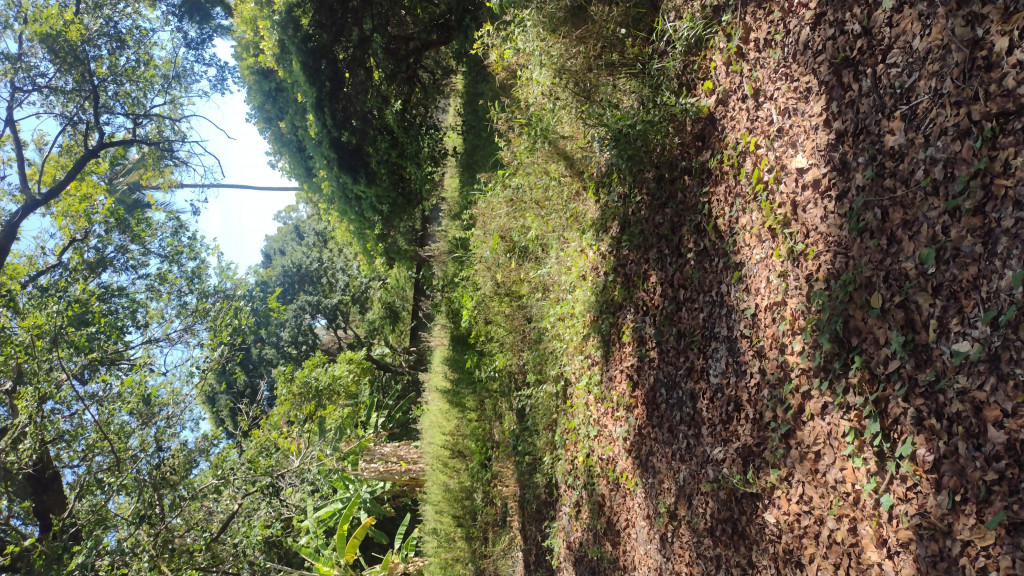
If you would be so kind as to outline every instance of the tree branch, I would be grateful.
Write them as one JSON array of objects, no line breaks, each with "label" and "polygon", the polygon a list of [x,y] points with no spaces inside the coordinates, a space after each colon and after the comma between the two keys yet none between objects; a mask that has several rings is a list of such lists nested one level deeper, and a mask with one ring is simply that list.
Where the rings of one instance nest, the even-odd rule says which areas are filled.
[{"label": "tree branch", "polygon": [[372,365],[382,372],[388,374],[408,374],[411,372],[404,368],[379,359],[372,355],[369,349],[364,349],[364,358]]},{"label": "tree branch", "polygon": [[17,123],[13,116],[14,97],[16,89],[12,80],[11,85],[11,97],[6,112],[5,125],[10,129],[17,165],[17,169],[20,187],[20,193],[29,200],[33,198],[29,185],[26,160],[24,155],[23,144],[18,131]]},{"label": "tree branch", "polygon": [[21,289],[25,290],[41,278],[54,270],[62,264],[64,255],[76,244],[83,242],[89,238],[89,232],[86,232],[80,236],[72,237],[56,255],[55,261],[34,273],[21,282]]},{"label": "tree branch", "polygon": [[10,215],[0,228],[0,271],[5,266],[13,246],[17,240],[20,227],[29,216],[56,199],[76,180],[91,162],[99,158],[104,151],[119,148],[129,148],[133,146],[158,147],[178,141],[166,140],[152,140],[136,138],[128,138],[101,142],[96,145],[87,149],[75,161],[61,179],[40,196],[36,196],[26,193],[24,202]]},{"label": "tree branch", "polygon": [[[290,187],[284,186],[280,187],[239,184],[177,184],[169,186],[170,189],[236,189],[258,191],[268,191],[297,192],[301,191],[301,187]],[[143,186],[140,190],[163,190],[162,186]]]},{"label": "tree branch", "polygon": [[37,193],[41,192],[41,187],[43,176],[44,176],[46,163],[63,134],[69,126],[71,122],[65,122],[62,126],[51,142],[46,154],[42,158],[37,179],[36,191]]},{"label": "tree branch", "polygon": [[290,568],[270,562],[264,562],[267,566],[287,573],[292,574],[299,576],[317,576],[319,575],[310,572],[299,570],[294,569]]},{"label": "tree branch", "polygon": [[242,508],[246,499],[259,491],[259,487],[252,490],[244,494],[237,500],[236,504],[230,513],[225,518],[217,531],[207,542],[207,546],[210,546],[218,541],[228,529],[235,519]]}]

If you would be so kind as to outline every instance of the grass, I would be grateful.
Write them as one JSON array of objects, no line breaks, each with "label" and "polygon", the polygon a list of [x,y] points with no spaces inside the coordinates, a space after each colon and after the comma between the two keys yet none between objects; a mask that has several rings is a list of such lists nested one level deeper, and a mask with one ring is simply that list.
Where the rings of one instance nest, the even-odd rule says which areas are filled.
[{"label": "grass", "polygon": [[[699,104],[677,95],[675,74],[685,52],[701,46],[707,25],[663,24],[642,9],[513,3],[479,34],[477,49],[488,65],[469,57],[453,94],[447,141],[453,153],[442,183],[444,211],[436,252],[435,348],[420,425],[429,475],[421,501],[428,574],[553,574],[567,534],[555,514],[566,498],[587,498],[601,477],[635,488],[635,480],[609,465],[594,441],[600,425],[592,409],[595,404],[626,413],[630,399],[603,390],[601,364],[607,337],[601,320],[608,312],[610,249],[615,220],[639,198],[643,171],[673,144],[662,140],[671,127],[700,112]],[[623,417],[623,440],[633,434]]]},{"label": "grass", "polygon": [[435,351],[421,422],[424,451],[429,464],[427,485],[421,501],[424,517],[426,555],[431,559],[428,574],[458,574],[551,573],[552,567],[542,543],[549,537],[543,527],[553,519],[556,492],[553,455],[557,450],[555,435],[569,371],[592,368],[565,364],[586,337],[595,257],[592,234],[593,200],[569,167],[553,169],[549,158],[568,153],[565,149],[548,150],[542,158],[514,152],[504,140],[505,150],[498,151],[487,120],[488,104],[494,101],[494,80],[480,63],[468,66],[458,87],[447,141],[456,153],[444,176],[444,218],[437,248],[438,322]]},{"label": "grass", "polygon": [[[438,325],[432,337],[435,344],[430,373],[425,382],[421,420],[421,447],[428,464],[425,487],[419,499],[423,520],[424,554],[430,559],[427,573],[453,575],[472,574],[488,559],[502,560],[508,556],[510,534],[500,528],[502,521],[498,518],[487,535],[473,530],[471,526],[479,527],[478,517],[498,516],[501,510],[491,509],[485,488],[490,486],[485,460],[474,457],[473,435],[467,427],[480,424],[464,407],[449,404],[448,399],[452,393],[452,384],[444,364],[453,355],[446,343],[448,336]],[[473,546],[479,544],[483,535],[491,540],[484,551]]]}]

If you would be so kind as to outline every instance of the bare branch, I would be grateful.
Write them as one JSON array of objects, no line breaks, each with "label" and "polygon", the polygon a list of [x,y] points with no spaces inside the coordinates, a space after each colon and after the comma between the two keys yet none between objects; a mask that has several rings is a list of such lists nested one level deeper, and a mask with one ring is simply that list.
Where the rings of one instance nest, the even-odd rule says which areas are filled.
[{"label": "bare branch", "polygon": [[205,145],[201,142],[195,142],[195,145],[202,149],[204,153],[213,158],[216,162],[218,166],[218,170],[222,178],[226,175],[225,174],[222,163],[218,157],[207,149]]},{"label": "bare branch", "polygon": [[207,546],[214,544],[219,540],[228,529],[235,519],[242,508],[246,499],[258,492],[260,488],[256,488],[240,496],[234,507],[225,518],[217,531],[207,542]]},{"label": "bare branch", "polygon": [[[284,186],[280,187],[248,185],[244,184],[223,184],[175,184],[168,187],[171,189],[236,189],[258,191],[270,191],[293,192],[301,191],[301,188]],[[141,190],[162,190],[162,186],[143,186]]]},{"label": "bare branch", "polygon": [[20,186],[20,193],[27,198],[31,200],[32,196],[29,185],[26,160],[24,154],[23,143],[19,135],[17,123],[14,118],[13,109],[13,95],[16,90],[13,82],[11,82],[12,99],[7,108],[6,114],[5,125],[10,130],[17,164],[17,169]]},{"label": "bare branch", "polygon": [[70,125],[70,121],[63,124],[60,129],[54,137],[51,142],[46,153],[42,158],[37,179],[36,192],[41,194],[41,185],[45,170],[46,163],[60,139],[69,126]]},{"label": "bare branch", "polygon": [[152,118],[162,119],[174,123],[179,123],[194,119],[199,119],[206,122],[219,131],[230,140],[237,140],[217,124],[206,116],[199,114],[189,114],[178,117],[169,116],[169,115],[153,113],[152,110],[162,106],[162,104],[150,107],[145,113],[125,113],[120,115],[126,118],[136,119],[141,118],[145,119]]}]

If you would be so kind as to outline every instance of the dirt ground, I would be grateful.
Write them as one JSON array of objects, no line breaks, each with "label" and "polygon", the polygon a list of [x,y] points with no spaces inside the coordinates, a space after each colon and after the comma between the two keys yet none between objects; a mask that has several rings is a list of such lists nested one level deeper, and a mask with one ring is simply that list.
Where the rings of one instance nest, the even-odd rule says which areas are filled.
[{"label": "dirt ground", "polygon": [[[613,306],[616,339],[605,360],[604,390],[631,400],[624,406],[586,398],[603,420],[591,451],[615,476],[599,477],[588,494],[561,486],[558,569],[562,574],[1024,574],[1024,481],[1021,477],[1024,412],[1024,326],[1019,309],[1024,299],[1024,7],[1019,2],[746,1],[707,61],[700,96],[712,102],[708,116],[678,135],[678,160],[650,173],[640,201],[619,221],[612,276],[624,295]],[[693,3],[676,2],[680,18]]]}]

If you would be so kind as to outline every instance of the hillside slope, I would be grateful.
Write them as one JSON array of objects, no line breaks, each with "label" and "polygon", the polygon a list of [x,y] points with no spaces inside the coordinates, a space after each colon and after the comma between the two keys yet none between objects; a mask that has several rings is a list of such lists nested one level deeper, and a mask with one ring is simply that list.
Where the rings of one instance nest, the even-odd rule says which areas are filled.
[{"label": "hillside slope", "polygon": [[[603,409],[594,451],[607,453],[607,465],[637,480],[638,489],[605,480],[599,481],[589,526],[577,521],[585,507],[563,508],[563,573],[692,574],[885,574],[1024,574],[1021,450],[1024,423],[1021,304],[1024,263],[1024,88],[1019,87],[1023,12],[1001,4],[961,8],[955,3],[811,2],[745,2],[706,57],[702,91],[714,104],[689,141],[681,142],[675,168],[649,170],[641,198],[627,210],[613,254],[612,278],[626,293],[614,304],[615,334],[631,334],[609,345],[604,388],[633,400],[626,410]],[[625,443],[614,434],[627,422],[636,423]],[[693,10],[681,1],[662,12]]]},{"label": "hillside slope", "polygon": [[461,422],[433,445],[451,447],[440,470],[463,503],[429,500],[446,527],[432,536],[436,549],[456,550],[435,573],[538,574],[1024,574],[1024,483],[1021,473],[1024,418],[1024,225],[1023,7],[1010,4],[869,1],[701,2],[676,0],[659,3],[534,3],[513,1],[482,31],[478,47],[497,81],[488,121],[463,119],[464,150],[473,153],[473,125],[493,127],[500,152],[459,165],[458,192],[447,197],[438,306],[450,347],[434,370],[445,374],[449,413]]}]

